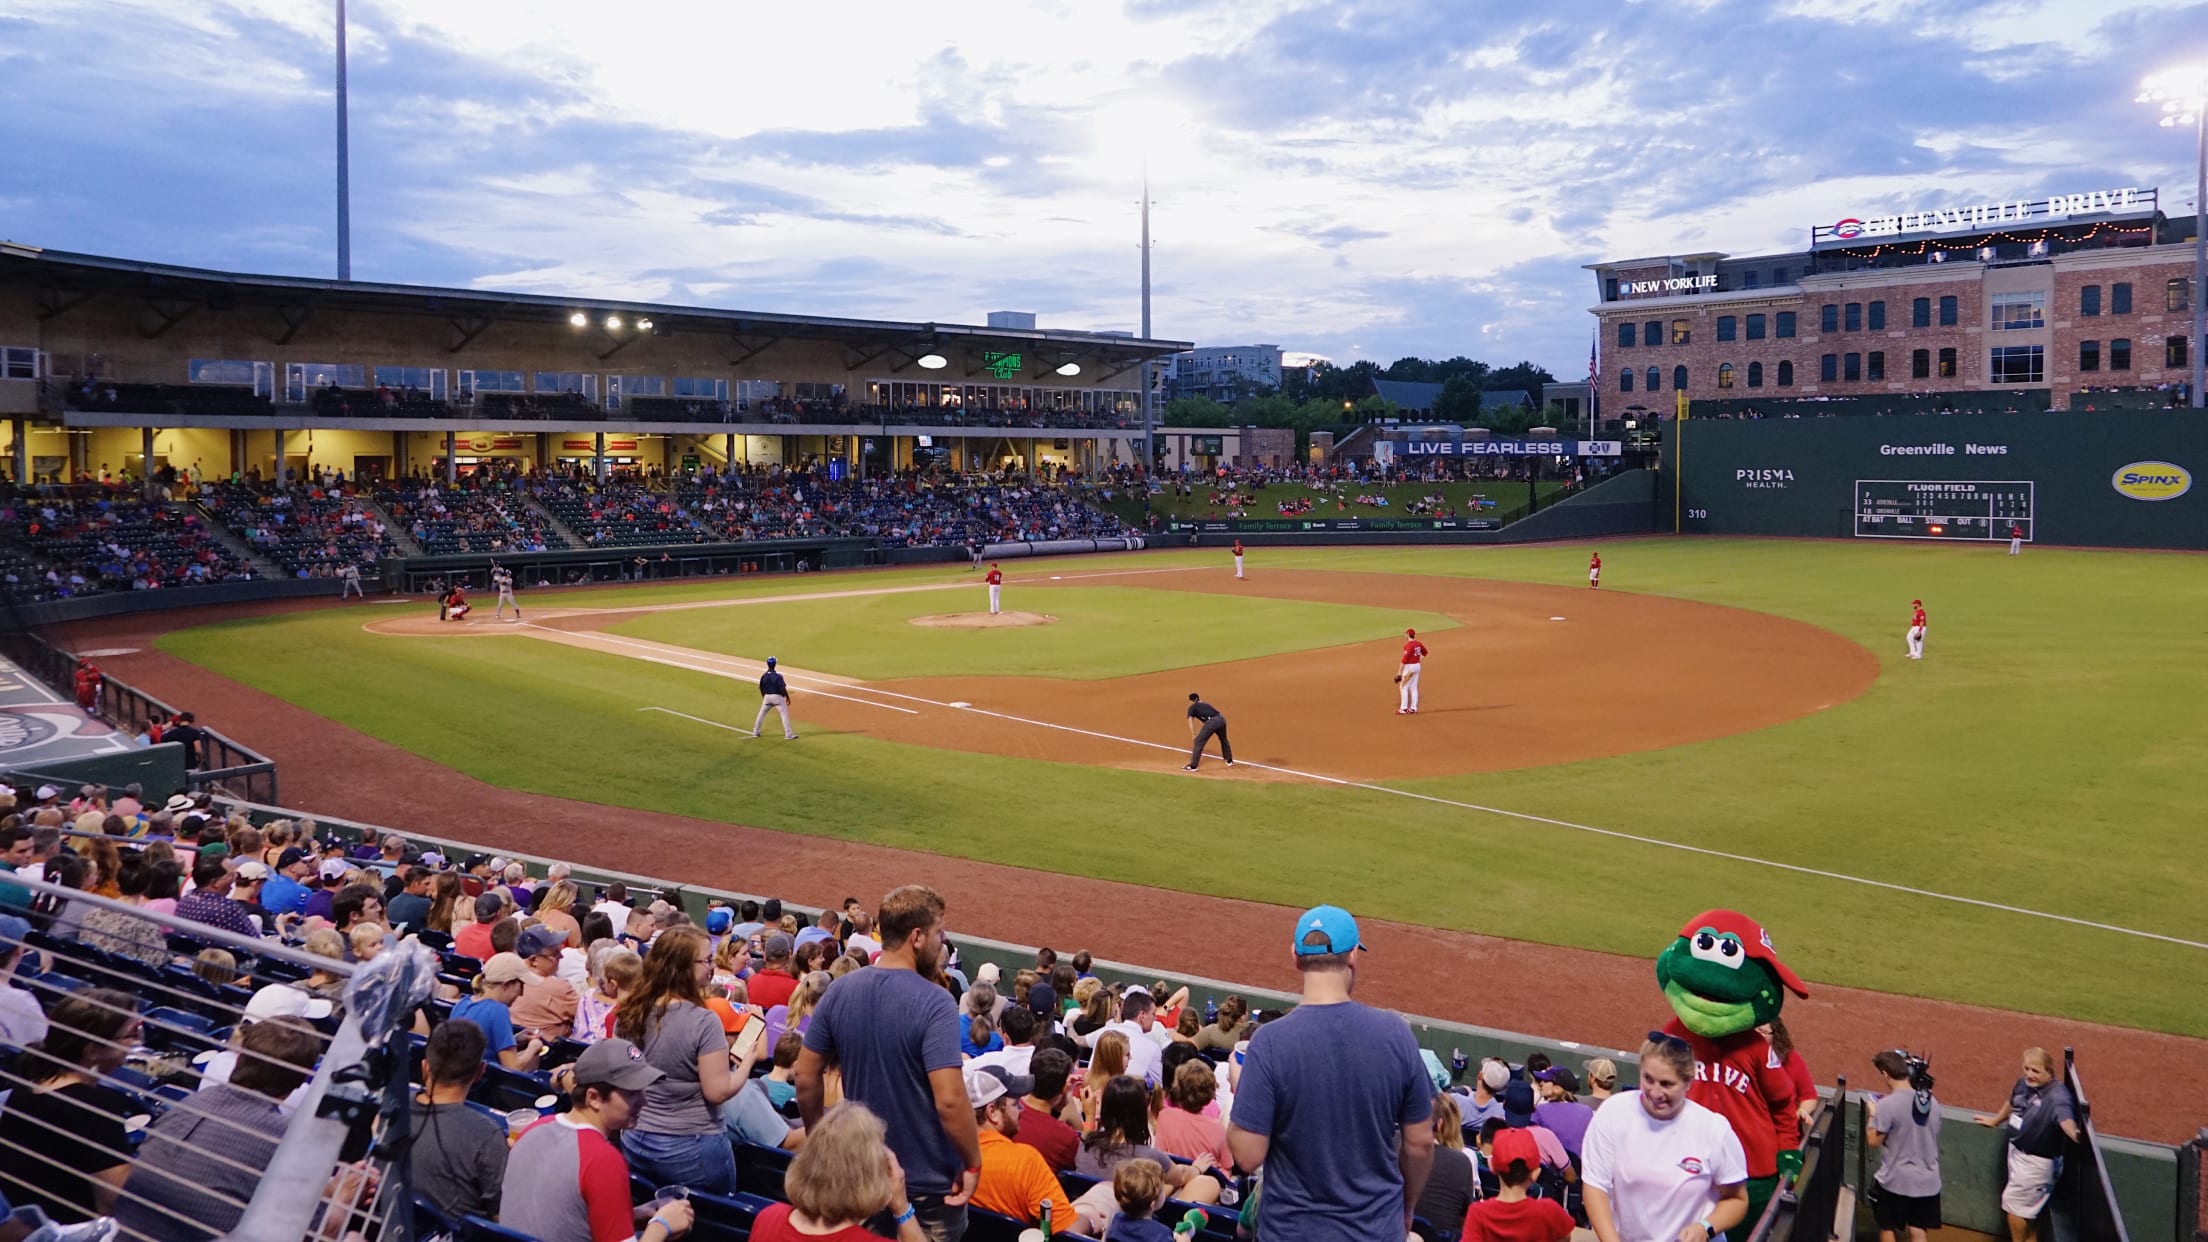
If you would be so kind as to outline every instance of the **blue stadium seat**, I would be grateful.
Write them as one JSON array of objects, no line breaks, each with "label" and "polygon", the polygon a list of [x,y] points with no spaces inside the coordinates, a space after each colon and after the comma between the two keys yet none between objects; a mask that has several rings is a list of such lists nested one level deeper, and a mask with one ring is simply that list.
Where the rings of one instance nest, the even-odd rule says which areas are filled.
[{"label": "blue stadium seat", "polygon": [[459,1222],[456,1233],[458,1242],[540,1242],[530,1235],[509,1229],[480,1217],[469,1216]]},{"label": "blue stadium seat", "polygon": [[734,1146],[738,1169],[738,1188],[740,1192],[776,1201],[785,1200],[784,1177],[794,1153],[787,1150],[745,1143]]},{"label": "blue stadium seat", "polygon": [[771,1205],[772,1201],[758,1196],[743,1194],[727,1197],[691,1190],[688,1197],[695,1216],[695,1223],[688,1237],[696,1242],[745,1242],[759,1213]]},{"label": "blue stadium seat", "polygon": [[411,1197],[413,1227],[412,1236],[419,1238],[429,1238],[454,1234],[456,1226],[435,1204],[417,1193]]}]

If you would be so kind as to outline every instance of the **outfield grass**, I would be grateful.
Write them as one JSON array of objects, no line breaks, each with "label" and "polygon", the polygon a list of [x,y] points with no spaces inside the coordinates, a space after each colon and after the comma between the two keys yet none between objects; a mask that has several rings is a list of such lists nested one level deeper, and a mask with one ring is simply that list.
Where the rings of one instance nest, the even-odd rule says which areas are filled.
[{"label": "outfield grass", "polygon": [[774,653],[791,665],[870,680],[971,674],[1102,679],[1355,643],[1393,635],[1403,625],[1443,630],[1459,625],[1443,615],[1337,604],[1217,596],[1116,586],[1048,587],[1014,584],[1005,591],[1005,607],[1057,616],[1055,624],[1007,629],[928,628],[909,624],[911,617],[985,610],[985,587],[971,575],[970,589],[806,601],[770,606],[661,612],[609,628],[615,633],[720,653],[764,655]]},{"label": "outfield grass", "polygon": [[[724,680],[613,656],[522,641],[404,642],[361,633],[359,610],[331,610],[188,630],[163,639],[163,648],[485,780],[528,790],[1155,885],[1196,884],[1222,895],[1299,905],[1323,898],[1384,918],[1651,956],[1691,912],[1736,904],[1771,924],[1791,965],[1814,979],[2196,1035],[2208,1024],[2208,951],[1366,791],[1224,781],[959,754],[827,734],[794,748],[731,749],[719,731],[635,707],[649,703],[726,721],[753,707]],[[2198,824],[2208,778],[2199,759],[2208,740],[2208,574],[2192,556],[2034,550],[2014,560],[1989,547],[1647,539],[1604,546],[1606,590],[1651,591],[1800,618],[1865,643],[1886,669],[1861,699],[1783,726],[1642,755],[1406,784],[1415,791],[1688,845],[2207,942]],[[1265,565],[1583,584],[1586,548],[1268,550]],[[594,606],[971,578],[961,569],[649,587],[569,597]],[[802,629],[815,604],[665,614],[707,623]],[[1055,676],[1118,675],[1127,649],[1079,642],[1056,654]],[[1069,572],[1210,562],[1216,552],[1064,561]],[[1923,596],[1932,617],[1926,661],[1900,659],[1908,600]],[[1030,790],[1035,816],[974,819],[972,806],[1003,803],[1004,789]],[[957,610],[924,592],[888,610],[891,647],[910,639],[896,613]],[[1100,630],[1110,632],[1171,623],[1138,607]],[[1105,612],[1125,608],[1114,588],[1081,592]],[[1192,843],[1222,860],[1202,870],[1182,864]],[[942,672],[1007,672],[994,645],[985,665]],[[499,731],[479,728],[484,703],[498,703]],[[752,795],[767,782],[791,795],[763,803]],[[1074,600],[1041,611],[1084,613]]]}]

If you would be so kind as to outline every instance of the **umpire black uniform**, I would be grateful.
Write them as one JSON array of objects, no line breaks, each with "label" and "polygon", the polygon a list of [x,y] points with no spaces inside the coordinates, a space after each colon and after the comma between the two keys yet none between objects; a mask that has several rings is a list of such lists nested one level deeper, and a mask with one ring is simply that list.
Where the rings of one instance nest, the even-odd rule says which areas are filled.
[{"label": "umpire black uniform", "polygon": [[1227,766],[1233,766],[1234,762],[1227,732],[1227,721],[1223,714],[1200,698],[1199,694],[1191,693],[1187,717],[1198,724],[1192,724],[1193,739],[1188,763],[1183,770],[1196,771],[1207,742],[1215,735],[1218,739],[1222,756]]}]

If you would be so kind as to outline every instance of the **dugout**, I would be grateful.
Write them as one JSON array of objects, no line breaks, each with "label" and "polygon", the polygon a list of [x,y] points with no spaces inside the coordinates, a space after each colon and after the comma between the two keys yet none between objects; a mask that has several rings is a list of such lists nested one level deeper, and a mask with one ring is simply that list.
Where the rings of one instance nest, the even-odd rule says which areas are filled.
[{"label": "dugout", "polygon": [[653,581],[785,572],[805,573],[877,565],[947,561],[966,557],[961,548],[885,548],[872,538],[823,538],[671,545],[627,546],[489,554],[459,554],[389,558],[383,562],[383,589],[412,593],[428,590],[432,581],[463,583],[470,591],[488,591],[493,562],[514,572],[517,593],[546,582],[556,586],[625,581]]}]

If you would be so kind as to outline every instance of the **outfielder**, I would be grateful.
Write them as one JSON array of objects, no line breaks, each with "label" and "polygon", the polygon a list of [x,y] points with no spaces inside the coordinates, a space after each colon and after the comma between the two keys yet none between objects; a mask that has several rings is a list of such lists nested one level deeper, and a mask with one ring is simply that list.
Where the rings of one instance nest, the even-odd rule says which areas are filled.
[{"label": "outfielder", "polygon": [[1244,546],[1238,537],[1234,542],[1232,551],[1235,568],[1235,579],[1244,579]]},{"label": "outfielder", "polygon": [[357,596],[366,599],[358,565],[347,564],[340,572],[340,577],[343,584],[341,591],[341,599]]},{"label": "outfielder", "polygon": [[507,606],[512,605],[515,613],[515,622],[521,621],[522,613],[514,594],[512,573],[506,567],[494,565],[491,576],[492,582],[497,591],[497,602],[494,612],[494,619],[501,619]]},{"label": "outfielder", "polygon": [[777,659],[770,656],[766,661],[766,670],[758,682],[762,700],[750,737],[760,737],[760,727],[770,709],[778,711],[785,731],[785,740],[796,740],[789,709],[789,692],[784,678],[777,670]]},{"label": "outfielder", "polygon": [[1227,722],[1223,714],[1200,698],[1199,693],[1191,692],[1189,696],[1190,705],[1186,712],[1192,737],[1189,761],[1184,770],[1197,772],[1205,746],[1215,734],[1218,738],[1221,754],[1227,767],[1234,766],[1230,741],[1227,734]]},{"label": "outfielder", "polygon": [[1599,578],[1601,570],[1601,563],[1599,552],[1591,553],[1589,576],[1590,589],[1599,589]]},{"label": "outfielder", "polygon": [[1001,589],[1003,576],[997,562],[992,562],[985,580],[988,588],[989,606],[988,610],[991,615],[998,615],[1001,611]]},{"label": "outfielder", "polygon": [[1924,639],[1927,623],[1927,614],[1921,600],[1912,600],[1913,614],[1907,634],[1908,659],[1922,659]]},{"label": "outfielder", "polygon": [[2010,530],[2009,555],[2013,556],[2020,555],[2023,533],[2020,526],[2012,523]]},{"label": "outfielder", "polygon": [[1399,705],[1396,714],[1416,714],[1418,710],[1420,674],[1423,660],[1429,653],[1427,647],[1416,639],[1415,629],[1405,629],[1406,641],[1403,648],[1399,670],[1395,680],[1399,688]]}]

